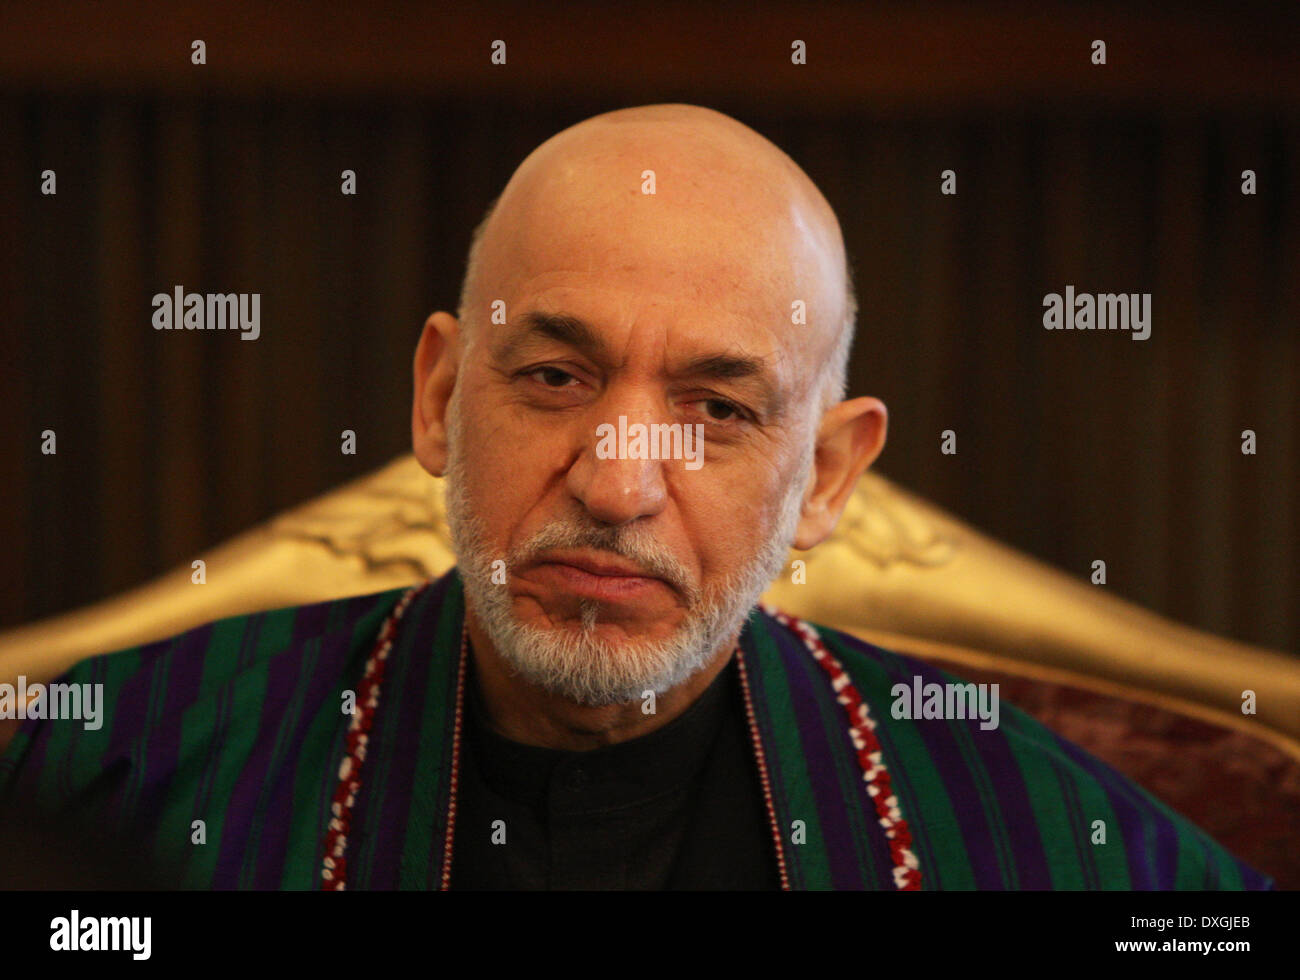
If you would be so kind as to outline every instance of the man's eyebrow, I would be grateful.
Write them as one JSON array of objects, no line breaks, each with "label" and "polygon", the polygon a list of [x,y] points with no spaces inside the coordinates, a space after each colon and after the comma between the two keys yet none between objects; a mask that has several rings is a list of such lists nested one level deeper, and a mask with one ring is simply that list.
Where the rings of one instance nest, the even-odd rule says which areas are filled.
[{"label": "man's eyebrow", "polygon": [[720,380],[745,380],[752,379],[765,382],[767,373],[765,365],[761,359],[753,357],[722,354],[700,356],[688,362],[673,373],[685,377],[705,377]]},{"label": "man's eyebrow", "polygon": [[498,355],[507,349],[536,338],[547,338],[574,348],[600,362],[608,361],[608,348],[595,330],[584,321],[572,315],[531,311],[518,317],[502,337],[496,348]]},{"label": "man's eyebrow", "polygon": [[786,401],[762,358],[743,355],[713,354],[696,357],[672,372],[675,377],[723,381],[740,381],[743,387],[749,389],[762,405],[762,413],[774,419],[783,415]]}]

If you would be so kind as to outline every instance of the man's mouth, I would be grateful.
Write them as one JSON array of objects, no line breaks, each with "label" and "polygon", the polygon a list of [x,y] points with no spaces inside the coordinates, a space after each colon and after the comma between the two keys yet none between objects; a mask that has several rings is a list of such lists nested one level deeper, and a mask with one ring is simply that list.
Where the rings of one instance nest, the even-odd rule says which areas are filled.
[{"label": "man's mouth", "polygon": [[532,563],[532,573],[574,595],[609,602],[629,602],[648,597],[654,592],[671,588],[670,584],[661,576],[651,572],[628,560],[611,554],[574,551],[551,552]]}]

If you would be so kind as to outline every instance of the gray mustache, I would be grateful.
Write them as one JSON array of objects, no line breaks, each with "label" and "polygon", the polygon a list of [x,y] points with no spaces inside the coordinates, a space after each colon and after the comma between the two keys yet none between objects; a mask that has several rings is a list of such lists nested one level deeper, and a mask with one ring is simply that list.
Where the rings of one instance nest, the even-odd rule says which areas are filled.
[{"label": "gray mustache", "polygon": [[514,566],[535,560],[551,550],[579,548],[605,552],[636,564],[649,573],[662,578],[693,602],[698,600],[700,591],[689,583],[689,575],[681,563],[657,543],[638,536],[638,532],[626,527],[592,526],[583,527],[564,523],[551,523],[509,555],[508,564]]}]

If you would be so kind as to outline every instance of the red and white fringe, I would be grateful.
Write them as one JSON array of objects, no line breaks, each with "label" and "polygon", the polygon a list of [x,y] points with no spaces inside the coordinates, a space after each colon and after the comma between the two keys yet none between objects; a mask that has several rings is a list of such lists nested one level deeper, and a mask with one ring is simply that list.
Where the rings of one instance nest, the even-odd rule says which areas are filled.
[{"label": "red and white fringe", "polygon": [[381,627],[374,647],[365,665],[363,676],[356,693],[356,704],[346,737],[345,752],[338,771],[338,782],[331,805],[331,816],[324,844],[324,856],[321,874],[324,890],[344,890],[346,886],[346,853],[354,803],[361,784],[361,769],[365,760],[369,737],[379,702],[382,683],[399,621],[416,595],[430,583],[426,582],[408,589],[399,600]]},{"label": "red and white fringe", "polygon": [[807,623],[762,603],[761,607],[764,612],[797,634],[829,677],[838,702],[848,714],[850,737],[880,824],[888,841],[894,863],[893,876],[898,890],[919,890],[921,885],[919,862],[911,847],[912,841],[910,830],[902,814],[897,797],[893,791],[880,744],[875,735],[876,724],[866,704],[839,662],[827,649],[815,629]]}]

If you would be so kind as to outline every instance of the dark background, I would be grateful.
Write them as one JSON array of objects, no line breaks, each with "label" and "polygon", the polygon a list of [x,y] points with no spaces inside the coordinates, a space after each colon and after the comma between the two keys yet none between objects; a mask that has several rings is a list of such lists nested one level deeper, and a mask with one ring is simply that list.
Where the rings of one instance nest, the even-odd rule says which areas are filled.
[{"label": "dark background", "polygon": [[[821,187],[840,217],[854,264],[861,308],[850,392],[883,397],[892,416],[881,472],[1001,539],[1082,577],[1102,557],[1115,591],[1178,620],[1244,640],[1296,651],[1300,632],[1300,27],[1293,4],[1063,5],[1050,3],[857,5],[565,6],[373,4],[369,5],[147,3],[53,3],[0,9],[0,626],[52,615],[138,584],[261,520],[409,450],[410,356],[427,313],[455,307],[470,230],[524,156],[552,133],[602,110],[651,102],[690,101],[730,113],[782,146]],[[1069,284],[1088,292],[1152,292],[1153,336],[1044,331],[1041,298]],[[152,330],[150,297],[179,283],[192,292],[261,292],[262,336]],[[940,170],[957,171],[957,197],[939,195]],[[57,197],[39,194],[41,170],[57,171]],[[39,453],[41,430],[57,431],[58,456]],[[1257,431],[1258,456],[1240,454],[1242,429]],[[358,195],[340,195],[341,170],[356,170]],[[944,428],[958,432],[958,455],[939,454]],[[489,64],[490,43],[507,41],[508,65]],[[808,42],[808,65],[789,63],[794,38]],[[1090,64],[1092,39],[1107,41],[1107,66]],[[207,42],[207,66],[190,64],[192,39]],[[340,454],[341,430],[356,430],[357,455]],[[1239,193],[1245,168],[1257,171],[1257,196]]]}]

